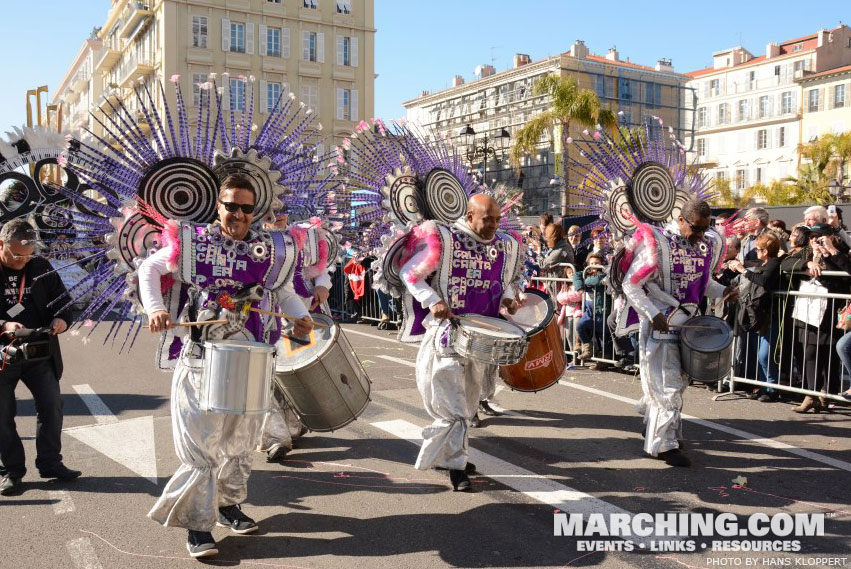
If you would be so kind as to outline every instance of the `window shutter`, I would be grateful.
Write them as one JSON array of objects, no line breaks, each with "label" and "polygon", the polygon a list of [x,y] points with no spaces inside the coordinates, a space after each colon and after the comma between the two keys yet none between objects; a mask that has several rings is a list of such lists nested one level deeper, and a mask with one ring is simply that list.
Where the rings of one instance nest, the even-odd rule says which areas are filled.
[{"label": "window shutter", "polygon": [[359,103],[358,90],[352,89],[350,97],[350,119],[355,122],[359,122],[359,112],[358,114]]},{"label": "window shutter", "polygon": [[310,32],[306,31],[303,31],[303,60],[308,61],[310,60]]},{"label": "window shutter", "polygon": [[246,54],[254,54],[254,24],[250,22],[246,22]]},{"label": "window shutter", "polygon": [[835,100],[834,93],[835,95],[835,89],[831,88],[827,88],[827,104],[826,108],[831,110],[834,106]]},{"label": "window shutter", "polygon": [[350,41],[350,61],[352,67],[358,67],[358,38],[352,37]]},{"label": "window shutter", "polygon": [[268,35],[267,26],[263,24],[259,24],[258,29],[258,52],[260,56],[267,56],[267,49]]},{"label": "window shutter", "polygon": [[336,38],[336,61],[338,66],[344,66],[344,40],[343,36],[338,35]]},{"label": "window shutter", "polygon": [[318,143],[315,147],[315,156],[321,161],[325,159],[324,152],[324,143]]},{"label": "window shutter", "polygon": [[336,112],[336,116],[337,120],[344,120],[343,99],[343,89],[337,87],[336,91],[337,95]]},{"label": "window shutter", "polygon": [[269,111],[267,103],[268,95],[268,91],[267,82],[264,80],[259,80],[259,105],[261,113],[266,113]]},{"label": "window shutter", "polygon": [[325,33],[317,33],[317,60],[320,64],[325,62]]},{"label": "window shutter", "polygon": [[222,19],[222,50],[226,52],[230,51],[230,43],[231,23],[229,19]]},{"label": "window shutter", "polygon": [[284,58],[290,58],[290,28],[283,28],[281,32],[281,56]]}]

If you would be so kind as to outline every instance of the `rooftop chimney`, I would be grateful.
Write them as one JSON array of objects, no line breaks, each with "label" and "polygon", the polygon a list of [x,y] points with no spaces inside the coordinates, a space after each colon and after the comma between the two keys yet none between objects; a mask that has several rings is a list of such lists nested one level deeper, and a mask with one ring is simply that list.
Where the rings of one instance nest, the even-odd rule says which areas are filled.
[{"label": "rooftop chimney", "polygon": [[488,77],[495,74],[495,68],[491,65],[478,65],[475,70],[475,74],[482,78]]},{"label": "rooftop chimney", "polygon": [[514,57],[514,68],[517,68],[523,65],[529,64],[531,60],[529,55],[525,54],[517,53]]},{"label": "rooftop chimney", "polygon": [[767,44],[766,51],[766,58],[768,59],[776,57],[780,54],[780,45],[774,42],[772,42]]},{"label": "rooftop chimney", "polygon": [[583,40],[576,40],[574,44],[570,48],[570,52],[569,52],[571,56],[579,59],[583,59],[587,57],[589,53],[589,51]]},{"label": "rooftop chimney", "polygon": [[430,95],[430,91],[428,90],[423,90],[421,93],[421,97],[424,97]]},{"label": "rooftop chimney", "polygon": [[606,59],[610,61],[618,61],[618,52],[615,46],[614,46],[609,49],[609,50],[605,56]]},{"label": "rooftop chimney", "polygon": [[664,58],[660,58],[655,66],[655,71],[673,72],[674,68],[672,64],[672,61],[669,57],[668,59]]},{"label": "rooftop chimney", "polygon": [[818,47],[822,47],[829,41],[830,33],[825,29],[821,29],[817,34],[818,43]]},{"label": "rooftop chimney", "polygon": [[452,87],[457,87],[464,84],[464,80],[463,76],[459,75],[455,75],[453,79]]}]

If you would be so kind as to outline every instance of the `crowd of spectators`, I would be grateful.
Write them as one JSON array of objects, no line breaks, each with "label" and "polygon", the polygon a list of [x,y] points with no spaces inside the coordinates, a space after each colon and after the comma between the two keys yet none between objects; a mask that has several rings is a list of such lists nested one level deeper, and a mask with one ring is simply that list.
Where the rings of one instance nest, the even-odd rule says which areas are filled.
[{"label": "crowd of spectators", "polygon": [[[801,399],[790,389],[777,389],[773,386],[804,388],[815,392],[838,394],[851,402],[851,333],[837,327],[837,315],[848,303],[841,295],[851,295],[851,234],[844,225],[839,206],[814,206],[804,209],[799,222],[789,227],[780,219],[771,219],[766,209],[757,207],[735,216],[718,215],[714,225],[726,235],[726,251],[716,279],[724,285],[737,284],[739,297],[706,304],[704,311],[725,319],[735,333],[734,376],[762,382],[748,394],[754,399],[768,404],[782,399]],[[612,364],[629,371],[636,370],[635,338],[612,336],[614,308],[620,301],[608,285],[609,264],[624,242],[606,233],[602,227],[595,227],[585,236],[579,226],[555,222],[550,214],[542,214],[538,227],[530,227],[526,236],[528,244],[526,274],[529,285],[549,292],[557,305],[559,323],[564,326],[566,345],[576,365],[594,362],[597,370]],[[822,411],[830,403],[823,397],[806,396],[793,410],[800,413]]]}]

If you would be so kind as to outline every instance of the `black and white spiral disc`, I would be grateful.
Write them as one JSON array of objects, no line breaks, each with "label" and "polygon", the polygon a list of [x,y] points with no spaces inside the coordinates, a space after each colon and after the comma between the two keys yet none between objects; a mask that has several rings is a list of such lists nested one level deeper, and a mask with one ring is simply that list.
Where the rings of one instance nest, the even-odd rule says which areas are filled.
[{"label": "black and white spiral disc", "polygon": [[173,157],[159,162],[144,176],[140,184],[138,197],[166,218],[197,223],[209,223],[215,219],[218,193],[218,181],[213,171],[200,161],[183,157]]},{"label": "black and white spiral disc", "polygon": [[418,181],[415,175],[404,174],[395,178],[387,190],[391,213],[397,223],[404,226],[411,222],[416,223],[423,219],[423,200],[421,190],[418,185]]},{"label": "black and white spiral disc", "polygon": [[162,244],[162,235],[159,228],[150,224],[143,214],[137,213],[132,215],[120,225],[117,234],[116,248],[125,264],[131,267],[135,266],[133,260],[138,257],[147,257],[152,250],[158,249]]},{"label": "black and white spiral disc", "polygon": [[668,168],[658,162],[647,162],[640,165],[634,170],[631,182],[629,195],[631,204],[637,216],[645,221],[662,222],[668,220],[676,201],[676,189],[674,180]]},{"label": "black and white spiral disc", "polygon": [[636,228],[633,219],[633,211],[629,200],[627,186],[619,186],[609,193],[608,202],[603,217],[613,228],[623,234],[631,234]]},{"label": "black and white spiral disc", "polygon": [[382,268],[384,277],[391,290],[403,291],[405,286],[400,275],[400,270],[402,266],[401,258],[405,250],[407,239],[401,238],[392,244],[382,260]]},{"label": "black and white spiral disc", "polygon": [[38,207],[33,217],[38,230],[45,231],[45,236],[41,239],[46,239],[58,235],[64,235],[70,238],[76,235],[72,218],[70,214],[54,204],[46,204]]},{"label": "black and white spiral disc", "polygon": [[453,223],[466,213],[468,197],[457,177],[447,170],[438,168],[433,170],[426,176],[425,187],[425,201],[431,218],[447,223]]}]

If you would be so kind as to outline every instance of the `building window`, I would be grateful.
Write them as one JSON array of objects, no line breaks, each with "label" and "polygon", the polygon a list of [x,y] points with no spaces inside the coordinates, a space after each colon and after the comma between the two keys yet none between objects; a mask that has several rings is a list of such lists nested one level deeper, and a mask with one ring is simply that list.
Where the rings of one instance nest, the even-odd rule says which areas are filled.
[{"label": "building window", "polygon": [[319,0],[303,0],[303,8],[316,9],[318,9],[318,6]]},{"label": "building window", "polygon": [[845,85],[841,84],[834,87],[834,108],[841,108],[845,106]]},{"label": "building window", "polygon": [[629,101],[632,99],[631,90],[631,80],[624,78],[619,78],[619,94],[618,92],[619,99]]},{"label": "building window", "polygon": [[[192,73],[193,91],[193,105],[196,107],[200,105],[201,97],[201,85],[207,82],[208,76],[206,73]],[[208,93],[209,96],[209,90]]]},{"label": "building window", "polygon": [[281,4],[282,2],[282,0],[267,0],[267,3]]},{"label": "building window", "polygon": [[759,99],[759,118],[767,118],[770,113],[769,104],[770,100],[768,96],[761,96]]},{"label": "building window", "polygon": [[351,120],[351,89],[338,89],[338,90],[337,120]]},{"label": "building window", "polygon": [[231,23],[231,29],[230,52],[241,53],[245,53],[245,24],[239,23]]},{"label": "building window", "polygon": [[768,133],[767,129],[761,129],[757,131],[757,146],[756,144],[758,150],[766,149],[768,146]]},{"label": "building window", "polygon": [[336,0],[336,13],[341,14],[345,14],[347,15],[351,13],[351,0]]},{"label": "building window", "polygon": [[349,66],[356,67],[358,58],[357,49],[358,51],[358,43],[357,38],[337,36],[337,65],[344,66]]},{"label": "building window", "polygon": [[706,140],[703,138],[701,138],[696,140],[696,149],[698,156],[705,156],[706,152]]},{"label": "building window", "polygon": [[279,57],[281,56],[281,28],[267,28],[266,32],[266,55],[270,56]]},{"label": "building window", "polygon": [[319,102],[318,98],[319,94],[318,84],[314,83],[303,82],[301,86],[301,101],[305,103],[306,107],[310,109],[317,109]]},{"label": "building window", "polygon": [[735,189],[740,191],[745,189],[747,185],[747,175],[746,170],[742,169],[736,169],[735,185]]},{"label": "building window", "polygon": [[651,83],[649,82],[645,84],[646,88],[646,92],[645,97],[646,103],[649,108],[653,108],[657,107],[661,105],[661,84]]},{"label": "building window", "polygon": [[718,79],[712,79],[710,82],[710,95],[712,96],[716,96],[720,94],[720,80]]},{"label": "building window", "polygon": [[717,171],[715,174],[715,180],[718,181],[726,181],[727,179],[727,172],[725,171]]},{"label": "building window", "polygon": [[718,106],[718,124],[726,124],[730,122],[729,104],[723,103]]},{"label": "building window", "polygon": [[738,120],[739,122],[748,120],[749,116],[748,107],[749,107],[747,99],[743,99],[738,101],[737,105],[738,113]]},{"label": "building window", "polygon": [[759,184],[762,183],[763,179],[763,168],[761,167],[757,167],[755,171],[756,174],[755,183]]},{"label": "building window", "polygon": [[707,127],[707,117],[708,113],[706,107],[699,107],[698,110],[698,127]]},{"label": "building window", "polygon": [[792,91],[786,91],[781,94],[781,113],[785,115],[793,113],[793,101],[792,97],[793,95]]},{"label": "building window", "polygon": [[239,79],[230,79],[230,110],[241,111],[245,111],[245,82]]},{"label": "building window", "polygon": [[323,62],[324,58],[322,47],[322,40],[325,35],[311,32],[303,32],[303,59],[306,61],[319,62]]},{"label": "building window", "polygon": [[274,109],[281,95],[282,88],[280,83],[271,82],[267,83],[266,96],[267,109],[271,110]]},{"label": "building window", "polygon": [[785,137],[785,127],[779,127],[778,132],[778,146],[780,147],[784,147],[786,142]]},{"label": "building window", "polygon": [[206,49],[207,47],[207,35],[208,31],[207,26],[207,17],[199,16],[193,16],[192,21],[192,47]]},{"label": "building window", "polygon": [[808,94],[808,112],[815,112],[819,110],[820,94],[820,90],[817,88],[809,91]]},{"label": "building window", "polygon": [[606,94],[606,79],[605,75],[595,75],[595,89],[597,96],[601,99],[605,98]]}]

